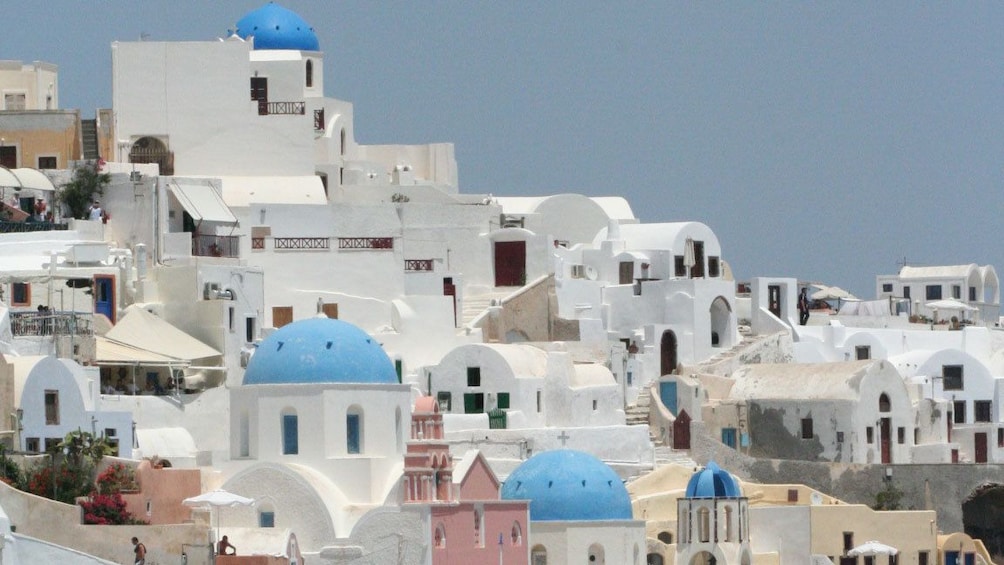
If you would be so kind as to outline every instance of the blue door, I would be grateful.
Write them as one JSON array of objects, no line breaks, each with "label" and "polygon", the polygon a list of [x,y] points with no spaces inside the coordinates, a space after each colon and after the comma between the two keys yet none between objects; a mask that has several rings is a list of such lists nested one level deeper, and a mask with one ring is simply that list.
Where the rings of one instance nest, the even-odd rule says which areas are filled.
[{"label": "blue door", "polygon": [[113,324],[116,322],[115,295],[115,276],[95,276],[93,289],[94,299],[94,312],[97,314],[104,314]]},{"label": "blue door", "polygon": [[669,411],[672,415],[677,415],[677,383],[674,381],[670,382],[659,382],[659,389],[660,399],[662,403]]},{"label": "blue door", "polygon": [[721,431],[722,443],[734,449],[736,448],[736,428],[723,428]]},{"label": "blue door", "polygon": [[945,565],[959,565],[959,551],[945,551]]}]

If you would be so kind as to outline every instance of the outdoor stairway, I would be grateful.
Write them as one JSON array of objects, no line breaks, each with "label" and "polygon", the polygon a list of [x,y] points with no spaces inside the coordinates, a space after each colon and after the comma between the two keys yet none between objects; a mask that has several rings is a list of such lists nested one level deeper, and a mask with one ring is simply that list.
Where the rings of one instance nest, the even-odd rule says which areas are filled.
[{"label": "outdoor stairway", "polygon": [[81,119],[81,128],[83,159],[88,160],[95,160],[99,158],[97,127],[97,119]]},{"label": "outdoor stairway", "polygon": [[651,402],[650,388],[646,386],[640,390],[635,404],[629,405],[625,412],[627,425],[649,425],[649,413]]},{"label": "outdoor stairway", "polygon": [[518,290],[518,287],[495,287],[491,292],[484,294],[469,296],[464,296],[461,325],[466,326],[490,307],[494,299],[498,305],[506,297]]},{"label": "outdoor stairway", "polygon": [[691,468],[696,470],[699,466],[689,455],[688,451],[675,450],[668,446],[660,445],[654,446],[654,463],[656,468],[666,465],[673,464]]}]

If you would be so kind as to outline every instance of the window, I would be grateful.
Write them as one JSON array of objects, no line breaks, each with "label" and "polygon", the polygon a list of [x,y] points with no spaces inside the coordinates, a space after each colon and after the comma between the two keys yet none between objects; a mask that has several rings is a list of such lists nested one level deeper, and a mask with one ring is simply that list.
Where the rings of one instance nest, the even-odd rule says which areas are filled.
[{"label": "window", "polygon": [[657,539],[663,543],[669,545],[673,544],[673,537],[671,532],[663,531],[658,534]]},{"label": "window", "polygon": [[793,503],[798,502],[799,498],[799,491],[796,489],[788,489],[787,494],[787,501]]},{"label": "window", "polygon": [[955,299],[961,299],[961,286],[959,285],[952,285],[952,298]]},{"label": "window", "polygon": [[21,111],[26,110],[26,93],[4,93],[4,109],[10,111]]},{"label": "window", "polygon": [[275,528],[275,515],[274,511],[260,511],[258,517],[259,527],[264,528]]},{"label": "window", "polygon": [[235,332],[235,328],[236,308],[233,306],[228,306],[228,328],[231,334]]},{"label": "window", "polygon": [[522,530],[521,526],[518,522],[514,522],[511,531],[511,542],[513,546],[522,546]]},{"label": "window", "polygon": [[394,359],[394,365],[398,383],[402,383],[403,367],[403,361],[400,359]]},{"label": "window", "polygon": [[267,78],[263,77],[252,77],[250,80],[250,90],[251,100],[258,101],[268,101],[268,95]]},{"label": "window", "polygon": [[592,410],[595,411],[597,410],[598,406],[598,401],[594,399],[593,401],[592,399]]},{"label": "window", "polygon": [[897,430],[897,440],[899,444],[905,444],[905,427],[898,427]]},{"label": "window", "polygon": [[282,453],[285,455],[291,455],[298,454],[298,419],[296,413],[282,414]]},{"label": "window", "polygon": [[919,551],[918,554],[918,565],[928,565],[929,561],[929,553],[926,551]]},{"label": "window", "polygon": [[974,303],[977,299],[976,287],[969,286],[969,301],[974,301]]},{"label": "window", "polygon": [[246,343],[252,343],[255,341],[256,333],[256,317],[246,317]]},{"label": "window", "polygon": [[879,411],[883,413],[887,413],[891,411],[891,404],[888,394],[882,393],[879,398]]},{"label": "window", "polygon": [[998,447],[1004,447],[1004,428],[998,428],[997,431],[997,441]]},{"label": "window", "polygon": [[477,387],[481,386],[481,378],[480,367],[467,367],[467,387]]},{"label": "window", "polygon": [[305,86],[309,88],[313,86],[313,65],[312,60],[308,59],[305,64]]},{"label": "window", "polygon": [[37,159],[38,169],[57,169],[58,167],[57,157],[53,156],[38,156]]},{"label": "window", "polygon": [[25,439],[25,451],[32,453],[39,453],[39,438],[35,437],[30,437]]},{"label": "window", "polygon": [[11,284],[11,300],[13,306],[30,306],[31,302],[31,289],[28,283],[15,282]]},{"label": "window", "polygon": [[500,392],[497,396],[497,409],[510,409],[510,393],[504,392]]},{"label": "window", "polygon": [[51,452],[57,449],[63,438],[45,438],[44,443],[44,448],[46,452]]},{"label": "window", "polygon": [[840,431],[836,432],[836,439],[837,443],[843,443],[844,441],[844,432]]},{"label": "window", "polygon": [[46,425],[59,425],[60,421],[59,414],[59,394],[57,390],[45,390],[44,395],[44,401]]},{"label": "window", "polygon": [[531,558],[530,565],[547,565],[547,551],[545,547],[541,545],[536,545],[538,546],[534,546],[531,552]]},{"label": "window", "polygon": [[974,401],[974,422],[991,422],[992,420],[991,416],[992,408],[991,401],[985,400]]},{"label": "window", "polygon": [[891,293],[893,290],[893,284],[891,283],[883,283],[882,286],[882,292],[885,293]]},{"label": "window", "polygon": [[713,256],[708,256],[708,277],[719,277],[719,269],[720,271],[719,262],[719,257]]},{"label": "window", "polygon": [[855,346],[855,352],[856,360],[866,360],[870,359],[870,346]]},{"label": "window", "polygon": [[346,417],[346,451],[350,454],[357,454],[361,453],[361,422],[359,413],[349,413]]},{"label": "window", "polygon": [[435,532],[434,541],[434,547],[438,549],[442,549],[446,547],[446,531],[443,523],[438,524]]},{"label": "window", "polygon": [[801,435],[802,439],[813,439],[813,422],[811,418],[803,418],[801,421]]},{"label": "window", "polygon": [[942,285],[926,285],[926,300],[937,300],[942,298]]},{"label": "window", "polygon": [[674,275],[677,277],[686,277],[687,271],[684,261],[684,257],[682,255],[674,256]]},{"label": "window", "polygon": [[710,534],[711,528],[709,508],[703,507],[697,511],[698,523],[698,540],[701,542],[706,543],[710,541]]},{"label": "window", "polygon": [[441,391],[437,393],[437,401],[439,406],[440,412],[450,412],[452,409],[452,397],[451,392]]},{"label": "window", "polygon": [[903,297],[908,299],[911,298],[911,287],[907,286],[903,286]]},{"label": "window", "polygon": [[954,420],[952,421],[956,424],[966,424],[966,401],[964,400],[953,401]]},{"label": "window", "polygon": [[853,532],[843,532],[843,549],[845,553],[850,550],[854,547],[853,538]]},{"label": "window", "polygon": [[866,427],[866,443],[871,445],[874,441],[874,428],[870,426]]},{"label": "window", "polygon": [[942,369],[943,389],[946,390],[963,390],[964,386],[964,369],[962,365],[943,365]]},{"label": "window", "polygon": [[538,390],[536,392],[536,405],[537,411],[539,414],[542,410],[542,391]]},{"label": "window", "polygon": [[480,413],[484,412],[484,393],[464,393],[464,414]]},{"label": "window", "polygon": [[484,522],[482,512],[479,508],[474,511],[474,531],[475,547],[484,547]]}]

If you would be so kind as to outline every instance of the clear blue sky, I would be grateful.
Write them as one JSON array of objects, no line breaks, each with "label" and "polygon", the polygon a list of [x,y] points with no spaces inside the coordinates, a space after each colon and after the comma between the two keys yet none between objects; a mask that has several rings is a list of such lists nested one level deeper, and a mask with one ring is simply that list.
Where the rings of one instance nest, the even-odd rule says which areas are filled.
[{"label": "clear blue sky", "polygon": [[[315,26],[325,58],[326,94],[355,103],[357,140],[364,143],[455,142],[462,192],[536,196],[562,192],[626,196],[643,222],[701,220],[715,231],[738,279],[762,275],[826,281],[872,298],[875,274],[895,273],[903,257],[913,264],[991,263],[1001,270],[1004,137],[1004,4],[873,2],[810,3],[532,2],[448,1],[392,2],[280,1]],[[209,40],[224,36],[243,15],[264,1],[50,1],[10,6],[0,45],[0,59],[44,60],[60,66],[61,105],[92,116],[96,107],[110,107],[110,42],[117,40]]]}]

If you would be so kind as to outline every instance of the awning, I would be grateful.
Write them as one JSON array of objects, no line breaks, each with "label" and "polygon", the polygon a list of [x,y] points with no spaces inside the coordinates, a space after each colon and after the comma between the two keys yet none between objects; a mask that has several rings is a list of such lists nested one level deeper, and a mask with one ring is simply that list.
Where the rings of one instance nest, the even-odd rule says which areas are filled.
[{"label": "awning", "polygon": [[273,203],[327,205],[327,197],[320,177],[316,175],[306,175],[304,176],[281,176],[263,177],[227,176],[217,177],[221,180],[223,197],[228,205],[236,208],[247,207],[253,204],[269,204]]},{"label": "awning", "polygon": [[175,196],[196,222],[205,221],[236,224],[237,220],[226,205],[221,197],[212,186],[173,182],[168,185]]},{"label": "awning", "polygon": [[187,364],[187,362],[171,357],[163,355],[114,341],[102,336],[95,336],[96,346],[95,362],[99,365],[133,365],[156,366],[171,366],[180,367]]},{"label": "awning", "polygon": [[172,358],[190,362],[194,360],[221,356],[220,352],[184,332],[162,319],[137,306],[128,308],[117,324],[105,336],[109,340]]}]

